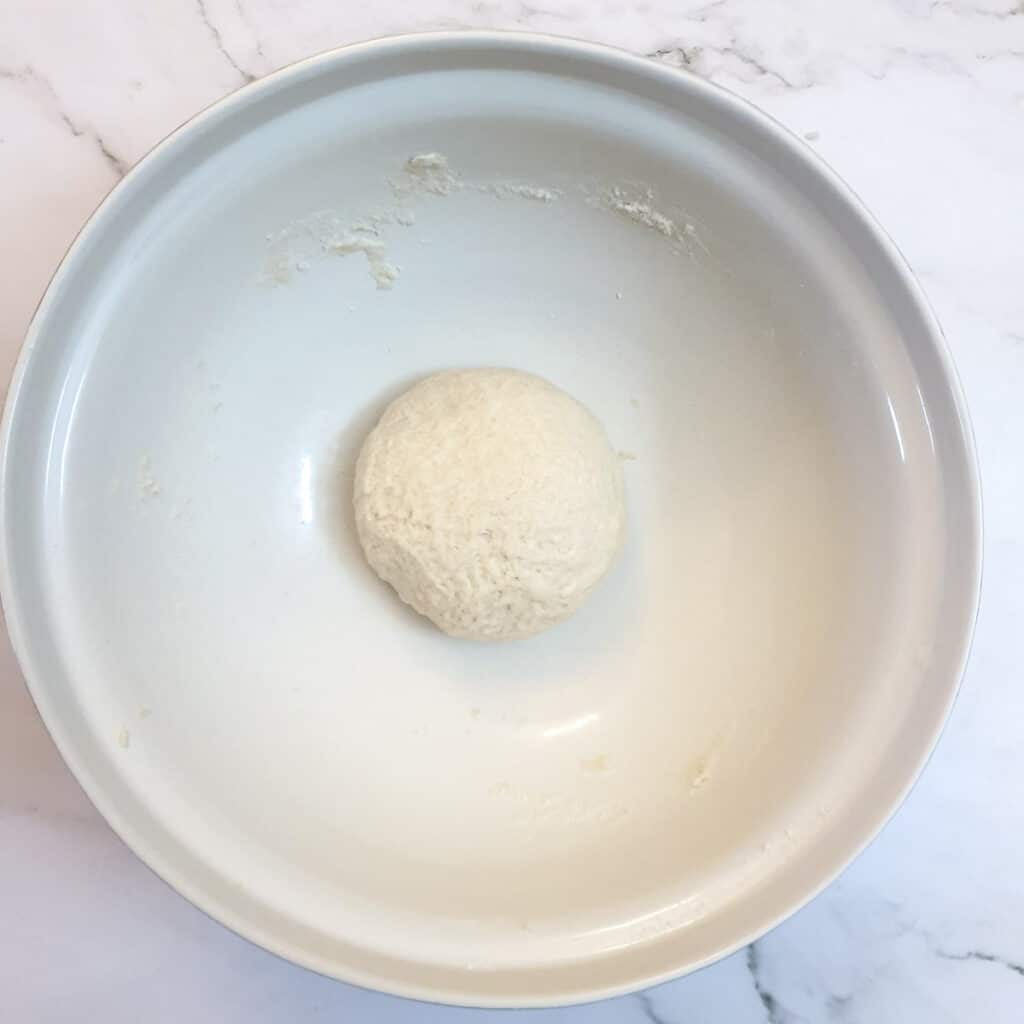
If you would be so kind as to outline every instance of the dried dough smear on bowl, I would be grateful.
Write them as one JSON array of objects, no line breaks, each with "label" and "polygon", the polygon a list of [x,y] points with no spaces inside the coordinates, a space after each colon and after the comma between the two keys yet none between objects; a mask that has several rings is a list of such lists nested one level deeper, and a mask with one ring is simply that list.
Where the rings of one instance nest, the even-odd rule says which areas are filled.
[{"label": "dried dough smear on bowl", "polygon": [[[757,937],[830,881],[898,806],[933,746],[958,687],[978,594],[980,514],[965,405],[937,325],[894,247],[835,176],[799,142],[742,101],[706,83],[613,50],[531,35],[446,34],[386,40],[327,54],[271,76],[211,108],[158,147],[111,194],[70,250],[34,318],[6,405],[2,458],[2,595],[12,639],[36,703],[66,760],[105,817],[141,857],[188,898],[243,935],[303,965],[352,982],[423,999],[492,1006],[554,1005],[635,989],[699,967]],[[439,368],[512,365],[556,383],[598,416],[622,458],[631,524],[616,565],[571,619],[520,644],[461,644],[407,611],[365,564],[351,500],[359,448],[392,399]]]}]

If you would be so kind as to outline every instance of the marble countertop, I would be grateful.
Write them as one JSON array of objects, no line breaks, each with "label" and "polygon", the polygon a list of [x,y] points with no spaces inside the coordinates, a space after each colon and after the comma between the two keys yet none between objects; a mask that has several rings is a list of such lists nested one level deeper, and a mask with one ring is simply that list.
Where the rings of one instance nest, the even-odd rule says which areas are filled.
[{"label": "marble countertop", "polygon": [[[354,4],[269,0],[9,0],[0,7],[0,200],[0,378],[6,382],[31,312],[65,248],[98,201],[132,163],[177,124],[220,96],[289,62],[332,46],[399,31],[468,28],[530,29],[612,43],[709,78],[751,99],[816,146],[882,220],[920,276],[945,327],[973,412],[986,498],[985,586],[971,665],[950,725],[921,782],[889,828],[847,872],[811,905],[752,947],[696,975],[642,994],[581,1008],[519,1013],[519,1020],[758,1024],[831,1021],[855,1024],[1018,1023],[1024,1019],[1024,685],[1024,400],[1024,9],[1019,0],[657,0],[584,3],[580,0],[432,0]],[[482,1023],[505,1015],[420,1005],[347,987],[276,959],[207,919],[145,869],[112,834],[74,783],[37,718],[4,635],[0,642],[0,1017],[4,1022],[268,1022],[357,1021]]]}]

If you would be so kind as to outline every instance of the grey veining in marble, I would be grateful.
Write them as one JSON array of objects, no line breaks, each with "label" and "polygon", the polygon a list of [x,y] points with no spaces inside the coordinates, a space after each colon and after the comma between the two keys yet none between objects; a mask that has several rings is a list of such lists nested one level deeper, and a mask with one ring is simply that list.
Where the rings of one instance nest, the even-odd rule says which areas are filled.
[{"label": "grey veining in marble", "polygon": [[[0,379],[6,381],[31,312],[69,241],[108,188],[163,135],[216,98],[291,61],[335,45],[400,31],[476,27],[555,32],[615,44],[706,77],[751,99],[814,145],[867,202],[907,255],[943,321],[972,406],[986,496],[986,581],[972,662],[951,723],[924,777],[897,818],[844,876],[797,916],[746,950],[692,977],[631,997],[586,1007],[518,1014],[520,1020],[685,1024],[1020,1024],[1024,1019],[1024,802],[1020,797],[1024,766],[1024,401],[1024,6],[1017,0],[772,0],[661,0],[584,3],[579,0],[432,0],[355,5],[317,0],[164,0],[142,5],[120,0],[9,0],[0,10],[0,208],[4,272],[0,276]],[[286,964],[225,931],[160,883],[116,841],[71,780],[33,711],[4,636],[0,656],[0,1020],[15,1022],[263,1022],[362,1021],[484,1024],[507,1015],[419,1005],[350,988]]]}]

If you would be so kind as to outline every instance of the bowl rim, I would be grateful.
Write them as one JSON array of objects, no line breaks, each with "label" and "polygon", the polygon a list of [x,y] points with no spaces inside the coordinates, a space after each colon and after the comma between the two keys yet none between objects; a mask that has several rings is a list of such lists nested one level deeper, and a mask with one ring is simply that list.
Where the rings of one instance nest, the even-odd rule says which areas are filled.
[{"label": "bowl rim", "polygon": [[[935,749],[959,691],[968,660],[980,603],[983,549],[982,497],[976,445],[962,386],[942,329],[905,257],[857,195],[811,146],[753,103],[682,68],[675,68],[621,48],[565,36],[518,31],[456,30],[389,35],[332,48],[283,67],[218,99],[185,121],[152,147],[106,194],[68,246],[31,317],[11,378],[0,425],[0,600],[15,656],[34,704],[65,763],[107,824],[148,868],[207,916],[271,953],[320,974],[368,989],[446,1005],[494,1008],[554,1007],[592,1002],[645,989],[709,966],[758,940],[820,894],[875,839],[908,796]],[[955,414],[962,474],[969,492],[961,495],[964,562],[961,611],[942,711],[917,752],[895,796],[876,811],[868,827],[802,891],[729,942],[693,962],[638,975],[622,983],[563,988],[556,994],[509,993],[497,996],[372,974],[297,949],[244,919],[203,889],[144,839],[92,775],[63,726],[59,709],[48,700],[12,575],[13,535],[10,510],[16,496],[10,482],[12,434],[27,369],[46,326],[47,317],[87,240],[100,232],[122,196],[146,173],[170,157],[183,141],[214,123],[238,113],[285,86],[325,72],[345,62],[393,57],[428,49],[446,53],[475,49],[488,53],[515,52],[580,58],[647,78],[720,109],[771,137],[771,142],[802,163],[856,219],[888,258],[888,266],[910,302],[930,345]]]}]

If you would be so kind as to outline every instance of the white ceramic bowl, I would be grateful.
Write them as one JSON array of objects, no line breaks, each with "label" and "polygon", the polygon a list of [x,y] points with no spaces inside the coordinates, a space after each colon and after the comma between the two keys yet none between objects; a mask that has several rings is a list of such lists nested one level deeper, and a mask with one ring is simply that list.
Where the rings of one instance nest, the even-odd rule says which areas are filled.
[{"label": "white ceramic bowl", "polygon": [[[621,992],[699,967],[755,938],[822,888],[882,826],[921,769],[951,705],[965,658],[979,584],[979,491],[964,404],[938,327],[896,250],[838,179],[797,140],[741,100],[696,79],[610,49],[539,37],[469,34],[389,39],[317,57],[246,88],[199,116],[152,152],[110,195],[69,252],[34,318],[8,401],[3,438],[3,598],[13,641],[38,706],[66,760],[105,817],[141,857],[188,898],[243,935],[306,966],[366,986],[437,1000],[486,1005],[556,1004]],[[439,367],[517,365],[564,386],[599,415],[627,462],[630,534],[623,560],[576,619],[530,641],[497,647],[449,640],[413,615],[366,568],[354,539],[348,498],[354,452],[385,403],[410,381]]]}]

